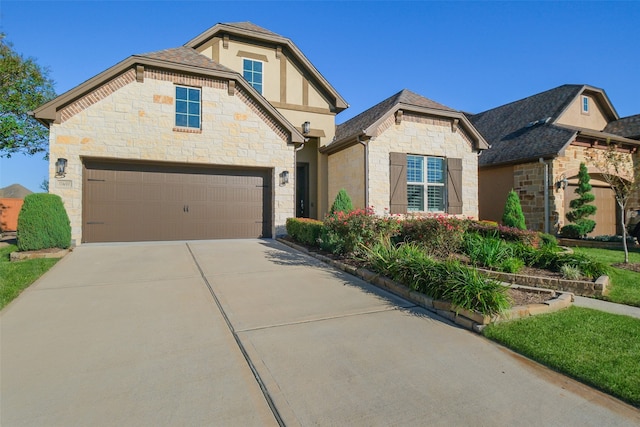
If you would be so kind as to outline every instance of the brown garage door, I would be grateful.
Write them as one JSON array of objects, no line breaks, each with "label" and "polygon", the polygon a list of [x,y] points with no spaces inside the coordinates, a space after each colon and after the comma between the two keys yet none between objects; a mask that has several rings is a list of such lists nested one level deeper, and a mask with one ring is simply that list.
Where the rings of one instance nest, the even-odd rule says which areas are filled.
[{"label": "brown garage door", "polygon": [[259,169],[226,169],[144,164],[128,164],[92,161],[86,161],[84,167],[83,242],[117,242],[271,237],[271,207],[270,171]]},{"label": "brown garage door", "polygon": [[[593,186],[592,191],[595,197],[594,204],[598,207],[595,216],[590,218],[596,222],[596,226],[594,230],[589,236],[612,235],[616,235],[617,214],[615,196],[613,190],[609,187],[605,187]],[[570,211],[570,201],[579,197],[575,192],[577,185],[567,185],[565,196],[565,213]]]}]

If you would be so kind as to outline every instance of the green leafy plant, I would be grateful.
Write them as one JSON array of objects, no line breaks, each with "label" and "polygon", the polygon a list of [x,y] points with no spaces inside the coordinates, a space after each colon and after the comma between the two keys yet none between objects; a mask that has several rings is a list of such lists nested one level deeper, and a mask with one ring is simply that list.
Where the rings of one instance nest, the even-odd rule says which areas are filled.
[{"label": "green leafy plant", "polygon": [[537,248],[540,244],[541,236],[539,232],[496,224],[485,221],[470,221],[467,230],[469,232],[476,232],[484,236],[493,237],[498,236],[506,241],[513,242],[520,242]]},{"label": "green leafy plant", "polygon": [[26,196],[18,218],[17,237],[17,243],[19,251],[26,251],[50,248],[68,248],[71,243],[71,229],[69,219],[61,198],[57,195],[44,193],[36,193]]},{"label": "green leafy plant", "polygon": [[354,209],[353,206],[352,201],[350,197],[347,193],[345,189],[340,189],[330,209],[330,214],[333,215],[339,212],[347,213],[352,211]]},{"label": "green leafy plant", "polygon": [[453,305],[470,310],[474,310],[484,314],[494,314],[502,312],[511,307],[511,301],[508,295],[508,287],[502,285],[498,282],[494,280],[488,279],[479,273],[478,270],[464,266],[457,262],[449,262],[447,269],[447,274],[446,285],[443,295],[444,299],[450,301]]},{"label": "green leafy plant", "polygon": [[513,190],[511,190],[508,195],[505,205],[502,221],[505,226],[519,228],[517,229],[525,230],[526,228],[525,219],[518,194]]},{"label": "green leafy plant", "polygon": [[521,258],[509,257],[501,262],[499,269],[500,270],[507,273],[515,274],[521,271],[524,266],[524,262]]},{"label": "green leafy plant", "polygon": [[316,246],[318,245],[318,241],[322,234],[323,226],[323,222],[318,220],[306,218],[288,218],[286,222],[286,229],[289,236],[296,241],[307,245]]},{"label": "green leafy plant", "polygon": [[595,195],[591,192],[590,177],[586,165],[581,162],[578,177],[578,185],[575,192],[579,197],[570,201],[570,210],[566,215],[567,220],[572,223],[567,225],[561,229],[561,234],[567,237],[582,237],[593,231],[596,225],[595,221],[587,218],[596,214],[597,207],[592,204],[595,199]]},{"label": "green leafy plant", "polygon": [[565,264],[560,267],[560,272],[562,275],[564,279],[573,280],[578,280],[582,278],[581,270],[577,267],[569,264]]},{"label": "green leafy plant", "polygon": [[505,260],[512,257],[513,252],[510,246],[503,240],[497,237],[485,237],[478,234],[469,234],[465,240],[465,251],[474,265],[479,265],[489,267],[497,267],[502,264]]}]

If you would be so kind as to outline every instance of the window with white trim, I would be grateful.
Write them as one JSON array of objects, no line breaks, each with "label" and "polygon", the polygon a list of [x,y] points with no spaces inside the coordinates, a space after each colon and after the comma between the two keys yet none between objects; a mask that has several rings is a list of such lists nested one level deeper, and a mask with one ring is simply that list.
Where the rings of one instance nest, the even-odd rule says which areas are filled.
[{"label": "window with white trim", "polygon": [[446,194],[445,187],[445,159],[438,157],[407,155],[407,210],[415,212],[427,211],[428,212],[441,212],[445,210],[445,198]]},{"label": "window with white trim", "polygon": [[263,62],[244,58],[243,61],[243,76],[258,92],[262,94],[263,82]]},{"label": "window with white trim", "polygon": [[582,96],[582,113],[586,113],[585,114],[589,113],[589,98],[586,96]]},{"label": "window with white trim", "polygon": [[201,89],[197,88],[178,86],[176,87],[175,122],[176,127],[192,128],[200,129],[201,125]]}]

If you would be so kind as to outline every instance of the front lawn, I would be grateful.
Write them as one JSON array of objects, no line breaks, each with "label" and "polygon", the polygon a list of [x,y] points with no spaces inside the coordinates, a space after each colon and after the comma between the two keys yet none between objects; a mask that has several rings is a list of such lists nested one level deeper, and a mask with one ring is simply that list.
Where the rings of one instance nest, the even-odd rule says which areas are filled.
[{"label": "front lawn", "polygon": [[22,291],[33,283],[56,263],[59,259],[36,259],[13,262],[9,261],[9,254],[17,250],[17,245],[10,245],[0,249],[0,310],[18,296]]},{"label": "front lawn", "polygon": [[640,408],[640,339],[640,319],[617,315],[579,307],[572,307],[555,313],[536,316],[509,322],[490,325],[483,330],[485,336],[551,368],[628,402]]},{"label": "front lawn", "polygon": [[[604,298],[613,302],[640,307],[640,273],[613,267],[610,276],[612,284],[610,293]],[[583,253],[610,265],[624,262],[624,253],[622,249],[606,249],[594,248],[574,247],[574,251],[578,253]],[[640,251],[637,250],[629,251],[629,263],[640,263]]]}]

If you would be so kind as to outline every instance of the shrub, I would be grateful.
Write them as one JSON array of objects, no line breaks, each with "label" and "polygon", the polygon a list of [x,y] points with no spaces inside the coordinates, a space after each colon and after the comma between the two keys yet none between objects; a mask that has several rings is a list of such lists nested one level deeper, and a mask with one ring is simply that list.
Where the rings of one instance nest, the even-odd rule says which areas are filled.
[{"label": "shrub", "polygon": [[347,213],[340,211],[336,212],[336,214],[327,216],[324,221],[323,233],[320,238],[322,248],[336,254],[355,254],[361,252],[363,246],[372,246],[378,238],[390,238],[398,233],[400,228],[399,221],[394,218],[382,218],[374,215],[372,207],[366,209],[357,209]]},{"label": "shrub", "polygon": [[26,196],[18,218],[17,237],[17,246],[20,251],[38,250],[48,248],[68,248],[71,243],[71,231],[70,222],[61,198],[57,195],[44,193],[37,193]]},{"label": "shrub", "polygon": [[[577,233],[579,237],[584,236],[593,231],[596,225],[595,221],[587,218],[596,214],[597,207],[592,204],[595,199],[594,193],[591,193],[590,177],[585,163],[580,163],[580,167],[578,177],[579,182],[575,192],[579,197],[570,201],[570,206],[571,210],[565,215],[568,221],[572,223],[562,228],[561,233],[566,236],[571,237]],[[572,226],[570,229],[566,228]]]},{"label": "shrub", "polygon": [[353,211],[353,206],[352,201],[350,197],[344,189],[340,189],[330,209],[330,214],[333,215],[339,212],[347,213]]},{"label": "shrub", "polygon": [[286,229],[289,236],[296,241],[308,245],[317,246],[322,233],[323,225],[322,221],[305,218],[288,218],[286,222]]},{"label": "shrub", "polygon": [[597,261],[585,254],[575,253],[571,254],[565,253],[558,253],[553,267],[555,271],[560,271],[566,265],[572,266],[578,269],[584,277],[591,279],[595,279],[600,276],[608,274],[610,269],[606,264],[599,261]]},{"label": "shrub", "polygon": [[535,247],[540,246],[540,233],[534,231],[526,230],[500,225],[494,225],[485,221],[477,222],[473,221],[468,224],[468,232],[476,232],[484,236],[494,237],[498,236],[506,241],[519,242]]},{"label": "shrub", "polygon": [[546,248],[558,248],[558,242],[555,236],[551,235],[551,234],[539,232],[538,235],[541,243],[541,247]]},{"label": "shrub", "polygon": [[427,215],[429,216],[416,218],[408,218],[401,223],[401,230],[399,236],[399,241],[412,242],[419,242],[423,244],[431,255],[440,259],[446,259],[450,254],[458,252],[462,246],[464,234],[468,227],[469,221],[451,216],[441,215]]},{"label": "shrub", "polygon": [[575,238],[575,239],[579,238],[583,235],[582,231],[583,231],[581,227],[579,225],[575,224],[569,224],[564,226],[563,226],[560,231],[560,235],[564,237],[571,238]]},{"label": "shrub", "polygon": [[507,198],[502,219],[503,224],[509,227],[514,227],[525,231],[526,227],[525,220],[518,195],[514,190],[511,190],[508,195]]}]

